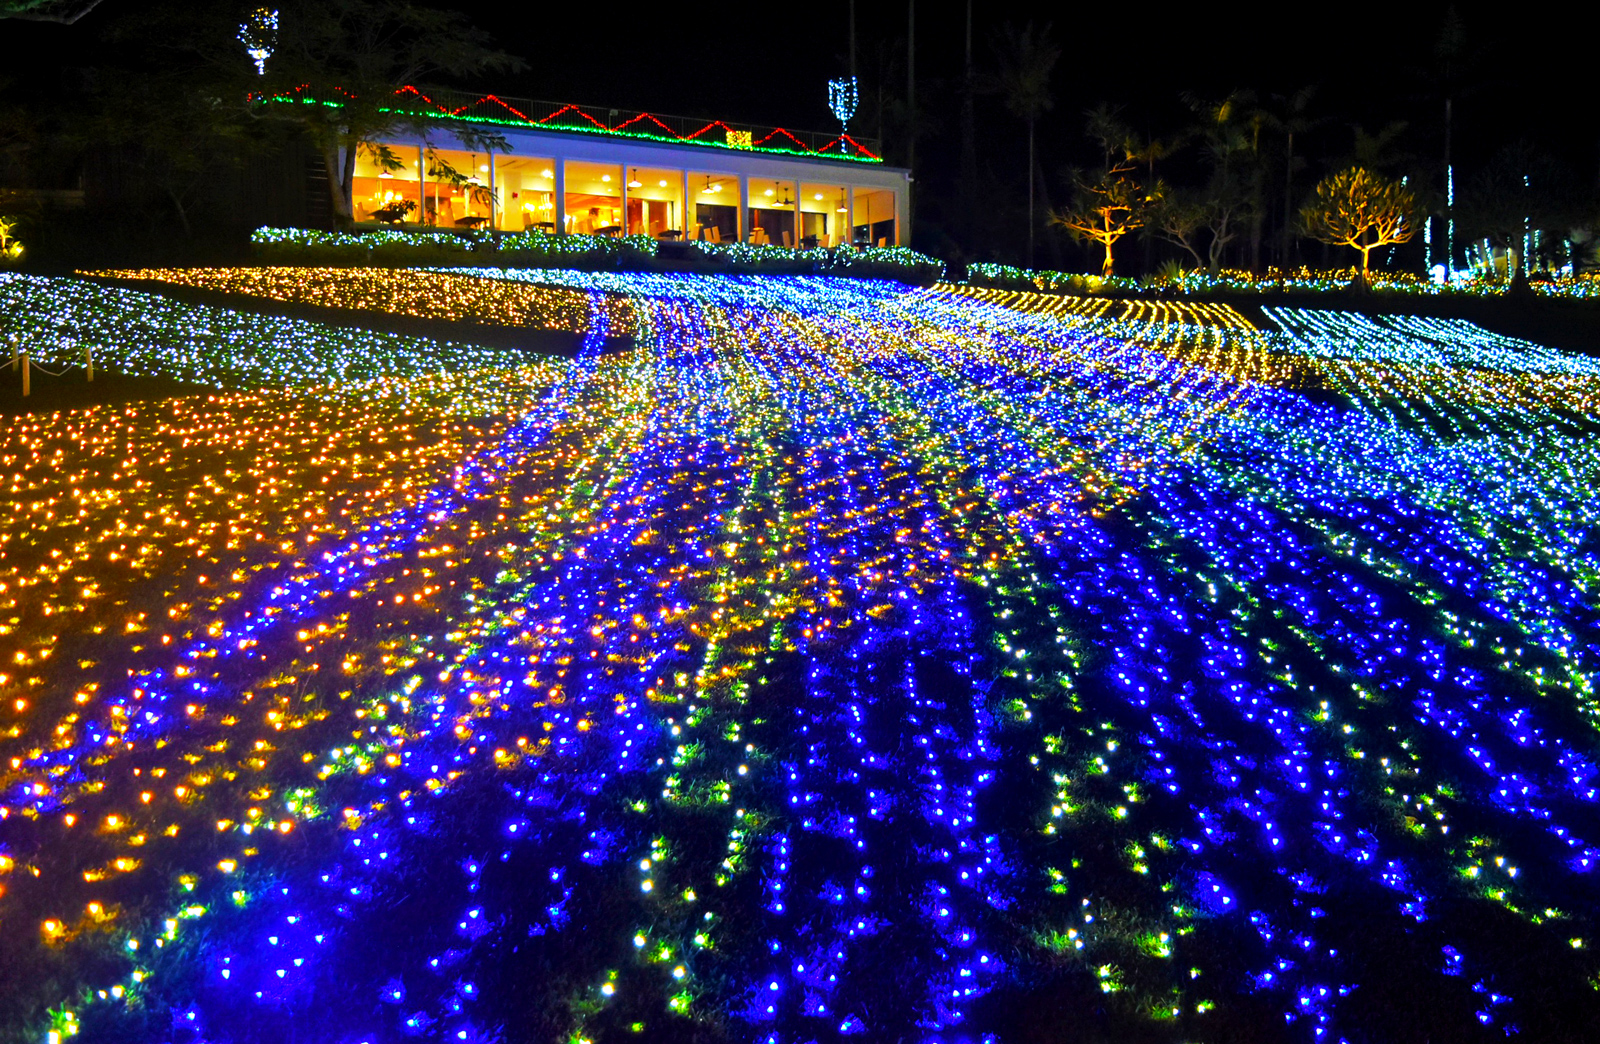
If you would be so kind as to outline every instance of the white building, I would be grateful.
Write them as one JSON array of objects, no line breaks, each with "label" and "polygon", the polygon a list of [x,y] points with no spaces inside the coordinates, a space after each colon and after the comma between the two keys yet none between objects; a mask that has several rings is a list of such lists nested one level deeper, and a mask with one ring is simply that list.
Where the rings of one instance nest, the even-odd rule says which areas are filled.
[{"label": "white building", "polygon": [[[427,116],[420,133],[400,135],[361,149],[352,186],[352,207],[356,222],[617,235],[643,234],[666,240],[697,238],[788,246],[908,245],[910,171],[887,166],[867,145],[852,137],[631,112],[409,89],[414,96],[407,109]],[[510,148],[486,151],[468,148],[453,124],[500,134]]]}]

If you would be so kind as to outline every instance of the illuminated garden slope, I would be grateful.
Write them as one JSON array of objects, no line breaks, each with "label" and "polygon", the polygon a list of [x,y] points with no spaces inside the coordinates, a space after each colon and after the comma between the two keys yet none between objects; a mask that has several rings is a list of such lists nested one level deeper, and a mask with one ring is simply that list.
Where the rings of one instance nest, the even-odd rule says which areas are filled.
[{"label": "illuminated garden slope", "polygon": [[215,378],[254,392],[7,420],[0,463],[17,509],[0,526],[5,715],[0,723],[0,1026],[19,1032],[220,1040],[913,1040],[1400,1040],[1579,1039],[1595,1021],[1600,809],[1595,363],[1456,323],[1282,310],[1261,330],[1230,309],[836,281],[482,270],[408,282],[585,296],[591,334],[635,333],[636,350],[512,368],[496,353],[175,304],[129,291],[96,298],[75,281],[0,282],[37,317],[12,332],[47,342],[95,336],[104,365]]}]

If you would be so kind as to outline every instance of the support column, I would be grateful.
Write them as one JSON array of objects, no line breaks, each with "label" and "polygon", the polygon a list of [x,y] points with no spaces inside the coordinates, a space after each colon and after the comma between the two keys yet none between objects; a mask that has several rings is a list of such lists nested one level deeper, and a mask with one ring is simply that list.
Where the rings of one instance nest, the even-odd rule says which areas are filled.
[{"label": "support column", "polygon": [[565,159],[559,156],[553,159],[554,189],[554,234],[561,235],[566,234],[565,215]]},{"label": "support column", "polygon": [[426,165],[426,144],[423,140],[418,146],[419,198],[418,202],[419,210],[417,219],[419,224],[426,225],[427,204],[426,189],[427,184]]},{"label": "support column", "polygon": [[689,241],[691,234],[691,223],[694,219],[695,211],[691,200],[689,176],[687,170],[682,170],[680,174],[681,186],[681,200],[680,204],[681,216],[681,230],[683,234],[683,241]]},{"label": "support column", "polygon": [[794,218],[793,248],[797,250],[801,249],[801,241],[803,229],[802,204],[803,183],[798,177],[795,181],[794,204]]},{"label": "support column", "polygon": [[621,167],[621,199],[622,203],[621,210],[621,236],[626,237],[629,233],[629,202],[630,194],[629,185],[630,179],[628,166],[625,161]]},{"label": "support column", "polygon": [[737,223],[738,241],[742,243],[747,241],[749,233],[749,191],[748,176],[743,173],[738,174],[739,197],[738,218]]},{"label": "support column", "polygon": [[489,168],[488,175],[489,203],[489,228],[491,232],[497,229],[498,225],[500,208],[496,186],[496,165],[493,150],[488,150],[487,164]]},{"label": "support column", "polygon": [[855,224],[855,205],[854,186],[850,184],[847,188],[847,202],[846,225],[843,242],[853,247],[855,242],[854,232]]}]

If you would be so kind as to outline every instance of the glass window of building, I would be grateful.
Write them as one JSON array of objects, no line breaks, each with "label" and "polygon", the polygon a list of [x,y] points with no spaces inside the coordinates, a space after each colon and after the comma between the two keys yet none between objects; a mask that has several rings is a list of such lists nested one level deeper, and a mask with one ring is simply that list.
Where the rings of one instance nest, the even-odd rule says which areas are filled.
[{"label": "glass window of building", "polygon": [[799,245],[807,249],[837,246],[845,242],[845,231],[848,225],[848,198],[846,188],[841,185],[804,183],[801,188],[801,225]]},{"label": "glass window of building", "polygon": [[623,234],[625,216],[623,210],[623,171],[620,165],[575,161],[567,161],[565,165],[565,231],[570,233],[615,236]]},{"label": "glass window of building", "polygon": [[426,176],[423,210],[423,223],[448,228],[477,228],[492,223],[497,209],[496,193],[491,185],[490,164],[491,158],[487,153],[428,148],[425,152]]},{"label": "glass window of building", "polygon": [[497,227],[505,231],[519,232],[529,230],[555,233],[554,164],[553,159],[497,154],[494,161],[495,189],[501,204]]},{"label": "glass window of building", "polygon": [[889,190],[873,190],[858,188],[854,191],[853,240],[858,246],[894,246],[898,244],[896,224],[897,208],[895,193]]},{"label": "glass window of building", "polygon": [[795,214],[797,185],[794,181],[754,177],[749,179],[749,242],[759,245],[779,245],[792,247],[796,245],[796,223]]},{"label": "glass window of building", "polygon": [[630,235],[646,235],[656,238],[677,239],[684,233],[683,212],[683,174],[681,170],[629,167],[626,232]]},{"label": "glass window of building", "polygon": [[735,175],[696,172],[689,172],[689,191],[694,204],[693,226],[689,231],[690,238],[724,242],[737,242],[739,235],[739,181]]},{"label": "glass window of building", "polygon": [[414,146],[364,144],[359,148],[352,184],[351,200],[354,221],[390,224],[415,223],[422,220],[422,204],[419,181],[418,148]]}]

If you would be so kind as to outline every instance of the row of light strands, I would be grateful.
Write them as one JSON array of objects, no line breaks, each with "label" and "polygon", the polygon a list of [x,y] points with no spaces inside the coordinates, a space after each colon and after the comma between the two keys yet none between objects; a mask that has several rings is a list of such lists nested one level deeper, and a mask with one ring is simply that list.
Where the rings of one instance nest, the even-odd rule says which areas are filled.
[{"label": "row of light strands", "polygon": [[40,922],[4,946],[89,994],[52,998],[51,1033],[160,1008],[213,1039],[298,1020],[326,1039],[608,1039],[695,1018],[735,1039],[976,1039],[1008,1030],[1030,1005],[1107,1025],[1165,1023],[1175,1039],[1270,1025],[1312,1041],[1361,1032],[1398,990],[1429,998],[1428,1019],[1462,1037],[1548,1027],[1551,981],[1585,996],[1595,904],[1593,478],[1594,363],[1455,323],[1282,310],[1262,332],[1228,309],[834,281],[536,272],[370,274],[278,269],[205,275],[213,289],[403,312],[639,334],[638,350],[511,367],[505,354],[200,308],[69,280],[3,277],[9,329],[43,358],[81,342],[142,372],[270,386],[223,395],[11,419],[1,459],[17,506],[4,534],[7,726],[0,792],[0,917]]}]

